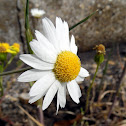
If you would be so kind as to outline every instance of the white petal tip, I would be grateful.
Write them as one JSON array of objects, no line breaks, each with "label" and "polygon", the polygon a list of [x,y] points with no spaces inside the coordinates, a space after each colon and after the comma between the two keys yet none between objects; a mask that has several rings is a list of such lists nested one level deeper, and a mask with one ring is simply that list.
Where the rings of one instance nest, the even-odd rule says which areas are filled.
[{"label": "white petal tip", "polygon": [[32,101],[32,98],[31,101],[30,99],[28,103],[32,104],[37,101]]},{"label": "white petal tip", "polygon": [[58,113],[58,111],[56,111],[56,116]]},{"label": "white petal tip", "polygon": [[46,108],[45,109],[42,105],[42,107],[43,112]]},{"label": "white petal tip", "polygon": [[86,77],[90,76],[89,72],[88,72],[85,77]]},{"label": "white petal tip", "polygon": [[79,75],[82,77],[88,77],[89,76],[89,72],[84,68],[81,67]]},{"label": "white petal tip", "polygon": [[79,104],[80,103],[79,99],[76,99],[76,101],[74,100],[75,103]]},{"label": "white petal tip", "polygon": [[17,79],[17,82],[26,82],[22,79],[23,78],[19,76]]},{"label": "white petal tip", "polygon": [[43,105],[42,108],[43,111],[48,108]]},{"label": "white petal tip", "polygon": [[81,102],[79,101],[75,102],[78,104]]},{"label": "white petal tip", "polygon": [[19,77],[18,79],[17,77],[17,82],[22,82]]},{"label": "white petal tip", "polygon": [[27,102],[30,104],[32,104],[30,100]]},{"label": "white petal tip", "polygon": [[39,30],[35,30],[35,33],[39,32],[37,31]]}]

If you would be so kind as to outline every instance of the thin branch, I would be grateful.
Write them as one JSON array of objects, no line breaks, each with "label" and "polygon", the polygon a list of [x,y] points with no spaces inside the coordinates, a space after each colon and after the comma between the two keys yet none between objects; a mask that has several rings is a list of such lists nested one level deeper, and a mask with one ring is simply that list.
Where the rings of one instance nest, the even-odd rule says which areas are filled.
[{"label": "thin branch", "polygon": [[45,126],[39,122],[34,118],[25,110],[19,105],[17,105],[29,118],[39,126]]},{"label": "thin branch", "polygon": [[82,20],[77,23],[71,27],[69,28],[69,32],[70,31],[79,25],[87,20],[97,12],[99,11],[97,10]]},{"label": "thin branch", "polygon": [[27,70],[33,69],[30,67],[26,67],[28,68],[23,68],[19,70],[15,70],[6,72],[0,73],[0,76],[10,75],[11,74],[23,72]]}]

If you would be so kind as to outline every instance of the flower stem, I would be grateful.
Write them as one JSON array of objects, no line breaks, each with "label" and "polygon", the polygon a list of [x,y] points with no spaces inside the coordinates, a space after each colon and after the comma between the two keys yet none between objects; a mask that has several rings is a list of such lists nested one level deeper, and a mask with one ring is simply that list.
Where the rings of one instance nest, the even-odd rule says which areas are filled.
[{"label": "flower stem", "polygon": [[3,86],[3,77],[0,77],[0,97],[2,97],[4,93]]},{"label": "flower stem", "polygon": [[7,63],[5,67],[4,66],[4,71],[12,61],[14,59],[14,55],[12,55],[10,59]]},{"label": "flower stem", "polygon": [[111,52],[110,52],[106,62],[105,67],[103,71],[103,75],[98,89],[99,93],[98,100],[97,100],[99,103],[100,99],[100,98],[102,91],[104,78],[106,74],[108,67],[108,63],[110,59],[112,51],[111,49]]},{"label": "flower stem", "polygon": [[40,123],[44,125],[44,117],[42,107],[43,98],[42,98],[38,100],[37,103],[38,110],[39,114],[39,117]]},{"label": "flower stem", "polygon": [[27,0],[26,3],[25,17],[25,32],[27,45],[28,53],[32,54],[33,53],[30,47],[29,42],[32,41],[32,37],[33,38],[30,30],[29,21],[29,0]]},{"label": "flower stem", "polygon": [[[0,80],[0,97],[2,97],[4,93],[3,84],[3,77],[1,75]],[[0,73],[4,72],[3,71],[3,61],[0,66]]]},{"label": "flower stem", "polygon": [[24,71],[32,69],[31,67],[26,67],[28,68],[23,68],[19,70],[15,70],[6,72],[0,73],[0,76],[8,75],[21,72],[25,72]]},{"label": "flower stem", "polygon": [[87,112],[88,108],[89,101],[90,95],[91,90],[96,77],[97,71],[98,73],[98,69],[100,65],[101,64],[97,64],[97,67],[92,81],[90,84],[90,85],[87,91],[86,103],[85,110],[85,114]]}]

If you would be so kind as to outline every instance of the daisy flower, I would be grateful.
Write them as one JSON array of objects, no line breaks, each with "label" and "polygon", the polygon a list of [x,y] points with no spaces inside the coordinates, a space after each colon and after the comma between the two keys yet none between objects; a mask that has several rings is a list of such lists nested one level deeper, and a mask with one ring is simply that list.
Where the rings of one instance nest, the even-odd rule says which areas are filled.
[{"label": "daisy flower", "polygon": [[44,10],[40,10],[37,8],[33,8],[35,9],[31,9],[31,15],[34,17],[38,18],[43,17],[41,16],[45,14],[45,11]]},{"label": "daisy flower", "polygon": [[77,82],[83,81],[85,77],[89,76],[89,74],[87,70],[81,67],[81,63],[79,58],[77,55],[77,47],[75,43],[75,39],[73,35],[72,36],[70,41],[69,38],[69,28],[67,22],[63,21],[59,18],[57,16],[56,21],[56,28],[53,24],[48,18],[44,18],[42,21],[43,25],[43,33],[42,35],[39,31],[35,31],[35,33],[37,40],[32,40],[32,42],[30,42],[31,49],[32,49],[34,53],[33,55],[29,54],[24,54],[20,56],[20,59],[27,64],[32,67],[34,68],[32,69],[27,71],[22,74],[18,77],[18,81],[23,82],[25,82],[36,81],[32,87],[31,88],[29,93],[30,97],[29,103],[32,103],[36,101],[45,95],[42,108],[44,110],[49,106],[53,99],[56,94],[57,94],[57,113],[59,108],[59,106],[64,109],[66,102],[66,91],[68,90],[69,93],[71,97],[74,102],[79,103],[79,99],[81,96],[81,91],[79,86]]}]

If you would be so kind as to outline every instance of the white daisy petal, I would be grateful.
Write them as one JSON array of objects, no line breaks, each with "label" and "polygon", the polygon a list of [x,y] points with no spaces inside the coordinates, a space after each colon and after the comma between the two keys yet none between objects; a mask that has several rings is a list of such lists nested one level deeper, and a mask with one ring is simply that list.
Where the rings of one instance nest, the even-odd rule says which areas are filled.
[{"label": "white daisy petal", "polygon": [[29,102],[31,104],[35,102],[41,98],[42,96],[42,94],[38,94],[37,96],[30,97]]},{"label": "white daisy petal", "polygon": [[[61,30],[62,28],[59,22],[61,22],[61,21],[57,16],[56,18],[56,34],[58,42],[59,43],[57,43],[59,48],[61,49],[62,47],[61,43],[62,45],[62,35]],[[63,46],[64,46],[64,45],[63,44]]]},{"label": "white daisy petal", "polygon": [[73,101],[77,103],[78,104],[79,103],[80,93],[77,89],[78,89],[78,85],[75,80],[70,81],[72,82],[68,82],[67,87],[69,93]]},{"label": "white daisy petal", "polygon": [[41,60],[36,56],[35,55],[27,54],[22,54],[21,56],[20,54],[20,59],[28,65],[36,69],[43,70],[49,70],[53,69],[54,65],[53,63],[48,63]]},{"label": "white daisy petal", "polygon": [[75,54],[77,54],[77,51],[78,49],[75,43],[75,39],[73,35],[72,34],[70,46],[70,50]]},{"label": "white daisy petal", "polygon": [[45,18],[48,22],[53,30],[54,31],[56,32],[55,27],[51,20],[49,18],[45,17]]},{"label": "white daisy petal", "polygon": [[85,69],[81,67],[79,74],[79,76],[84,77],[88,77],[89,76],[89,72]]},{"label": "white daisy petal", "polygon": [[78,75],[75,80],[78,82],[80,82],[84,81],[84,77],[82,77]]},{"label": "white daisy petal", "polygon": [[41,94],[41,96],[45,95],[46,92],[53,83],[55,80],[55,78],[54,73],[51,72],[47,74],[40,79],[36,82],[34,84],[31,88],[29,93],[30,97],[35,96],[39,94]]},{"label": "white daisy petal", "polygon": [[50,50],[47,48],[46,48],[40,44],[34,41],[32,42],[30,42],[30,44],[31,48],[36,55],[41,59],[46,62],[53,63],[55,63],[57,54],[50,49]]},{"label": "white daisy petal", "polygon": [[50,43],[52,43],[57,50],[59,49],[57,41],[58,41],[56,35],[56,30],[53,24],[48,18],[44,18],[43,20],[42,18],[43,27],[43,31],[45,36],[46,36]]},{"label": "white daisy petal", "polygon": [[46,94],[44,98],[43,103],[42,109],[44,110],[49,106],[53,99],[58,89],[57,83],[59,83],[58,80],[56,80],[49,89]]},{"label": "white daisy petal", "polygon": [[[59,101],[57,97],[57,107],[56,116],[58,114],[59,106]],[[58,94],[57,92],[57,96],[58,98]]]},{"label": "white daisy petal", "polygon": [[[54,47],[53,43],[50,43],[48,39],[41,33],[39,31],[35,30],[35,34],[38,41],[41,47],[42,45],[44,48],[48,48],[47,49],[52,51],[56,53],[57,55],[57,52],[55,48]],[[38,43],[37,42],[37,44],[38,44]]]},{"label": "white daisy petal", "polygon": [[69,39],[69,27],[67,22],[65,20],[63,23],[64,27],[63,25],[64,29],[64,33],[65,41],[68,49],[69,47],[70,42]]},{"label": "white daisy petal", "polygon": [[57,98],[59,102],[61,108],[64,108],[66,103],[66,84],[68,83],[64,83],[60,84],[59,82],[59,86]]},{"label": "white daisy petal", "polygon": [[76,87],[78,91],[79,97],[79,99],[82,95],[79,85],[77,84],[76,86],[78,87]]},{"label": "white daisy petal", "polygon": [[23,73],[18,77],[18,81],[21,82],[30,82],[38,80],[51,71],[49,70],[45,71],[34,69],[30,69],[32,70],[28,70]]},{"label": "white daisy petal", "polygon": [[64,33],[69,30],[68,29],[66,22],[65,25],[62,20],[61,19],[61,18],[56,17],[56,33],[59,44],[59,48],[63,51],[64,50],[68,50],[69,51],[70,50],[69,45],[68,38],[69,40],[68,36],[68,33]]}]

